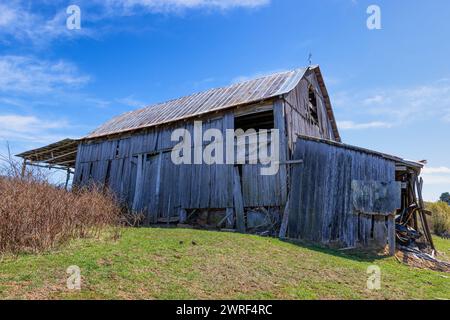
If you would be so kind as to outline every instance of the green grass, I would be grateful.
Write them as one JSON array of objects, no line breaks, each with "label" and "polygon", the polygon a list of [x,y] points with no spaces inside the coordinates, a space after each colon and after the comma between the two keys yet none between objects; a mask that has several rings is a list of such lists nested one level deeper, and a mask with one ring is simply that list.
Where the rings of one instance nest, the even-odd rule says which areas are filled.
[{"label": "green grass", "polygon": [[[125,229],[121,238],[116,241],[105,239],[76,240],[56,252],[38,255],[22,255],[18,257],[3,257],[0,263],[0,298],[5,299],[163,299],[450,299],[450,274],[412,268],[401,264],[394,259],[360,254],[356,255],[310,246],[297,245],[270,238],[237,234],[178,229],[153,229]],[[82,275],[82,291],[71,291],[66,288],[66,268],[72,265],[80,266]],[[382,286],[380,290],[373,291],[366,289],[367,267],[374,264],[382,269]],[[450,253],[450,241],[437,238],[436,243],[442,252]]]}]

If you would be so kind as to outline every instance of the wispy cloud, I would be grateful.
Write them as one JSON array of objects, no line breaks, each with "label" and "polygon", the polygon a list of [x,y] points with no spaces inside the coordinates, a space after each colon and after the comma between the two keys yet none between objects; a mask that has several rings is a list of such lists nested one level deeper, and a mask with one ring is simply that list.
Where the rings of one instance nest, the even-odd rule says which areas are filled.
[{"label": "wispy cloud", "polygon": [[85,84],[90,80],[89,76],[81,74],[76,66],[73,64],[62,60],[54,62],[48,61],[26,56],[0,56],[0,92],[37,93],[47,93],[59,88],[77,88]]},{"label": "wispy cloud", "polygon": [[363,123],[358,123],[351,121],[339,121],[338,124],[339,129],[344,130],[359,130],[377,128],[388,128],[392,127],[392,124],[385,122],[378,122],[378,121]]},{"label": "wispy cloud", "polygon": [[256,79],[270,75],[272,75],[278,73],[288,71],[285,69],[275,69],[277,70],[262,71],[256,72],[252,74],[247,75],[243,75],[237,76],[231,80],[231,83],[234,84],[247,81]]},{"label": "wispy cloud", "polygon": [[117,99],[117,102],[126,106],[136,108],[143,108],[147,106],[147,104],[143,102],[138,100],[131,95],[132,96],[124,97],[126,98]]},{"label": "wispy cloud", "polygon": [[423,170],[423,174],[422,174],[424,181],[427,185],[450,185],[450,167],[446,167],[442,166],[444,167],[425,167]]},{"label": "wispy cloud", "polygon": [[237,8],[255,8],[270,4],[270,0],[113,0],[105,1],[96,1],[106,7],[111,14],[121,14],[125,15],[142,14],[142,11],[155,13],[162,12],[179,12],[180,10],[193,9],[218,9],[225,10]]},{"label": "wispy cloud", "polygon": [[443,119],[445,122],[449,122],[450,124],[450,109],[446,109],[448,110],[445,110],[445,113]]},{"label": "wispy cloud", "polygon": [[450,174],[450,168],[446,167],[426,167],[423,169],[423,173],[426,174]]},{"label": "wispy cloud", "polygon": [[66,8],[74,3],[65,0],[45,1],[38,4],[23,0],[13,0],[0,3],[0,43],[12,44],[16,41],[41,46],[62,38],[68,39],[83,36],[97,37],[106,31],[119,30],[117,26],[112,27],[108,21],[114,18],[150,14],[164,14],[181,13],[187,10],[217,10],[224,11],[239,8],[253,9],[270,4],[270,0],[80,0],[75,2],[81,7],[82,28],[78,30],[69,30],[65,27],[68,16]]},{"label": "wispy cloud", "polygon": [[63,120],[45,120],[32,115],[28,116],[13,114],[7,114],[3,115],[0,115],[0,140],[11,141],[24,141],[46,143],[60,139],[63,135],[58,134],[58,130],[66,129],[70,127],[67,121]]},{"label": "wispy cloud", "polygon": [[0,3],[0,42],[8,44],[19,42],[41,46],[60,38],[71,38],[86,35],[91,35],[92,30],[85,28],[78,30],[68,30],[66,27],[66,20],[68,16],[66,12],[67,5],[59,1],[41,3],[40,5],[49,8],[43,13],[35,4],[24,1],[9,1]]},{"label": "wispy cloud", "polygon": [[[353,129],[356,123],[363,123],[355,126],[362,129],[377,127],[381,127],[385,128],[403,125],[407,123],[412,123],[426,119],[434,119],[437,121],[443,121],[450,122],[450,82],[445,80],[441,80],[427,85],[420,85],[408,88],[397,88],[373,90],[369,90],[362,92],[338,92],[333,99],[333,103],[341,117],[346,120],[341,122],[342,129]],[[355,118],[364,118],[365,121],[356,121]]]},{"label": "wispy cloud", "polygon": [[441,176],[427,175],[423,175],[424,183],[427,185],[450,185],[450,176]]}]

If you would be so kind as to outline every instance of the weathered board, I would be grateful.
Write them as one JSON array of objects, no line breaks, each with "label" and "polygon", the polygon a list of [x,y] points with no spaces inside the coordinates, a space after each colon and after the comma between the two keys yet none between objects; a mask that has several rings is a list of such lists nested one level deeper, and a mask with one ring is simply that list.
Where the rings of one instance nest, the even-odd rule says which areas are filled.
[{"label": "weathered board", "polygon": [[390,215],[397,210],[401,208],[401,183],[396,181],[386,182],[375,181],[353,180],[351,186],[353,209],[356,212],[368,214],[383,215]]}]

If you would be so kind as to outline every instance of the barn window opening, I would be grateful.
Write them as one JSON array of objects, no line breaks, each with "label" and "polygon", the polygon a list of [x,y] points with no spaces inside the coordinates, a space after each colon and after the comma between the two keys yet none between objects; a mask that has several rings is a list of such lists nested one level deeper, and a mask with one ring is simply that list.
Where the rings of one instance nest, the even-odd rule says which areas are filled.
[{"label": "barn window opening", "polygon": [[115,156],[117,158],[119,158],[120,150],[120,141],[117,141],[116,145]]},{"label": "barn window opening", "polygon": [[235,117],[235,129],[241,129],[245,131],[249,129],[254,129],[258,131],[262,129],[266,129],[269,130],[274,129],[274,117],[273,110],[263,112],[246,115]]},{"label": "barn window opening", "polygon": [[373,239],[374,239],[375,235],[374,237],[375,220],[375,216],[373,214],[371,217],[371,223],[370,238]]},{"label": "barn window opening", "polygon": [[94,163],[92,162],[91,161],[89,168],[89,179],[92,179],[93,177],[93,167]]},{"label": "barn window opening", "polygon": [[108,162],[106,174],[105,181],[105,189],[109,187],[110,182],[111,170],[112,161],[110,159]]},{"label": "barn window opening", "polygon": [[309,89],[309,94],[308,92],[309,100],[308,107],[311,118],[314,124],[318,125],[319,123],[318,111],[317,100],[316,92],[312,86],[310,86]]}]

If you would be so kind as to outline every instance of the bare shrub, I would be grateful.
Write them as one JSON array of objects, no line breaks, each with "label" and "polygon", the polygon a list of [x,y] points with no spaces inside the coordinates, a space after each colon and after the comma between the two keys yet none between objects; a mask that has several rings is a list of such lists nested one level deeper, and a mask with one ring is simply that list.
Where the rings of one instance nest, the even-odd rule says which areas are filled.
[{"label": "bare shrub", "polygon": [[[29,170],[23,176],[19,165],[10,159],[3,157],[3,164],[0,168],[0,253],[37,252],[51,249],[72,239],[98,236],[103,229],[120,225],[121,210],[113,194],[93,185],[91,187],[69,192],[50,184],[43,175]],[[118,228],[112,230],[118,233]]]}]

